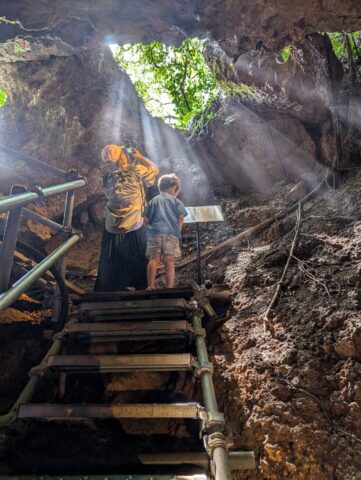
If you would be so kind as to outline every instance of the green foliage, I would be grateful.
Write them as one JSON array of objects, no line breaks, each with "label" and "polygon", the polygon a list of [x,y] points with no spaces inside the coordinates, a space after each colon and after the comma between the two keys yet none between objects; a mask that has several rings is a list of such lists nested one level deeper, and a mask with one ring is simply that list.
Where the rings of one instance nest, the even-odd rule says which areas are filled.
[{"label": "green foliage", "polygon": [[286,63],[288,60],[292,52],[293,48],[294,47],[290,44],[288,44],[283,47],[280,53],[280,55],[284,63]]},{"label": "green foliage", "polygon": [[20,22],[17,20],[8,20],[5,16],[1,16],[3,17],[0,17],[0,24],[2,23],[16,25],[20,25]]},{"label": "green foliage", "polygon": [[202,112],[194,115],[188,125],[188,128],[190,132],[190,138],[197,138],[199,139],[206,135],[208,131],[208,124],[211,119],[215,118],[216,114],[216,110],[215,103],[212,104]]},{"label": "green foliage", "polygon": [[15,42],[14,43],[14,53],[16,54],[20,54],[25,52],[26,51],[19,43]]},{"label": "green foliage", "polygon": [[0,107],[1,107],[6,104],[7,100],[7,94],[4,90],[0,89]]},{"label": "green foliage", "polygon": [[154,115],[163,119],[175,127],[185,129],[194,115],[204,112],[211,103],[217,98],[219,90],[216,78],[207,65],[202,52],[203,42],[198,39],[187,39],[177,48],[172,46],[168,47],[158,41],[154,41],[146,45],[141,43],[133,45],[123,45],[118,47],[115,53],[115,62],[128,73],[138,93],[143,100],[148,110]]},{"label": "green foliage", "polygon": [[17,54],[21,54],[27,52],[31,50],[31,46],[30,42],[25,39],[21,38],[17,38],[14,42],[14,53]]},{"label": "green foliage", "polygon": [[245,83],[237,84],[233,82],[229,81],[221,81],[220,83],[220,87],[225,91],[227,95],[231,95],[248,96],[253,98],[256,100],[260,99],[259,98],[259,94],[249,86]]},{"label": "green foliage", "polygon": [[326,34],[329,38],[331,42],[333,50],[335,54],[339,59],[343,60],[348,58],[348,50],[346,44],[347,39],[346,36],[347,35],[350,44],[352,55],[355,56],[357,55],[361,48],[361,31],[356,31],[346,34],[346,33],[332,32],[327,32]]}]

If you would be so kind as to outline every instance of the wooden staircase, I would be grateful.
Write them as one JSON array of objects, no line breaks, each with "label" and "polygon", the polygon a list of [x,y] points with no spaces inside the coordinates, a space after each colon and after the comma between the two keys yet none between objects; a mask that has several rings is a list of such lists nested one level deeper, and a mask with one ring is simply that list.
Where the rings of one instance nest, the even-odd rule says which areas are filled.
[{"label": "wooden staircase", "polygon": [[[61,345],[54,354],[48,354],[39,366],[33,368],[29,375],[54,380],[57,386],[56,394],[49,395],[50,400],[39,402],[36,397],[30,402],[20,404],[17,413],[17,419],[21,422],[78,422],[96,419],[115,421],[147,419],[159,420],[168,419],[198,422],[198,431],[205,450],[176,452],[172,451],[138,452],[138,459],[143,468],[148,465],[151,472],[128,476],[121,475],[111,476],[104,468],[103,475],[85,473],[87,479],[163,479],[176,478],[182,470],[182,466],[187,466],[186,473],[193,478],[208,476],[220,480],[231,480],[231,470],[255,468],[253,452],[229,452],[224,434],[224,416],[218,410],[212,377],[213,367],[208,358],[205,340],[205,331],[202,325],[203,310],[197,297],[197,292],[190,288],[178,289],[86,294],[75,299],[78,311],[77,317],[69,320],[62,331],[54,336],[54,341]],[[185,401],[150,403],[71,403],[67,400],[72,393],[68,380],[75,375],[87,381],[95,375],[102,376],[109,374],[129,374],[138,372],[185,372],[193,382],[198,382],[202,393],[203,401]],[[152,353],[135,353],[147,345],[151,347]],[[62,479],[83,477],[61,475]],[[166,467],[167,475],[161,475]],[[177,472],[169,474],[175,467]],[[61,478],[58,474],[51,478]]]}]

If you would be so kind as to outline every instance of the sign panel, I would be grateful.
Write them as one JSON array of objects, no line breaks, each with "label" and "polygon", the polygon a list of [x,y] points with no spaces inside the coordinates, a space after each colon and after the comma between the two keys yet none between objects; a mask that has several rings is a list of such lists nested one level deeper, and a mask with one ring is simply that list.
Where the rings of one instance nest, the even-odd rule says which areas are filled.
[{"label": "sign panel", "polygon": [[209,206],[186,207],[188,214],[184,219],[184,223],[201,223],[216,222],[220,222],[225,220],[222,213],[220,205],[212,205]]}]

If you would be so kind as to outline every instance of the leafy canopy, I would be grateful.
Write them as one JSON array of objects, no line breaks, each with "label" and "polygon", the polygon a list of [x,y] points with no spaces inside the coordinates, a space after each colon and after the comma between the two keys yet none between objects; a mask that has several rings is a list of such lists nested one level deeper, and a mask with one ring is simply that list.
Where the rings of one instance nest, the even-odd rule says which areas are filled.
[{"label": "leafy canopy", "polygon": [[328,32],[327,34],[331,42],[333,50],[335,54],[339,59],[343,60],[348,58],[348,51],[346,42],[349,41],[350,50],[353,56],[359,55],[361,50],[361,31],[356,31],[350,33]]},{"label": "leafy canopy", "polygon": [[4,90],[0,89],[0,107],[1,107],[6,104],[7,100],[7,94]]},{"label": "leafy canopy", "polygon": [[282,49],[280,53],[280,56],[283,62],[286,63],[291,55],[293,48],[294,47],[290,44],[286,44]]},{"label": "leafy canopy", "polygon": [[122,45],[115,50],[115,62],[128,73],[138,93],[143,100],[146,107],[152,115],[159,117],[173,126],[182,129],[186,129],[192,117],[205,111],[218,96],[219,88],[216,78],[206,63],[202,52],[203,42],[197,38],[187,39],[177,48],[172,46],[167,47],[159,41],[154,41],[148,44]]}]

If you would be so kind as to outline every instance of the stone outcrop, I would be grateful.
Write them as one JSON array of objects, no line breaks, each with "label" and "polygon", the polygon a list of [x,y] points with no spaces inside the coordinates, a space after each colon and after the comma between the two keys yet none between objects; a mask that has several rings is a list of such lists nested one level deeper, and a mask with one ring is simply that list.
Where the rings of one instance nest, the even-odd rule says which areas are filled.
[{"label": "stone outcrop", "polygon": [[200,141],[200,146],[195,145],[203,155],[213,159],[211,172],[216,184],[222,180],[241,191],[247,190],[263,190],[270,187],[280,181],[288,182],[301,179],[312,185],[321,175],[325,167],[317,161],[316,146],[303,124],[298,119],[285,115],[276,114],[270,109],[259,112],[242,103],[240,99],[235,96],[224,101],[222,106],[208,125],[208,135]]},{"label": "stone outcrop", "polygon": [[259,50],[241,54],[234,63],[217,42],[209,42],[206,47],[206,59],[220,81],[221,87],[227,96],[215,114],[214,118],[207,123],[207,132],[198,148],[216,156],[213,168],[214,178],[220,178],[242,190],[249,188],[262,190],[281,180],[288,182],[299,178],[312,185],[326,172],[326,168],[337,163],[338,154],[335,141],[335,112],[348,108],[347,99],[340,100],[340,87],[343,76],[343,67],[334,55],[328,37],[318,34],[306,38],[297,45],[291,46],[289,58],[284,61],[279,54],[263,48]]},{"label": "stone outcrop", "polygon": [[[109,0],[101,6],[87,1],[78,0],[73,3],[44,1],[38,11],[26,0],[21,0],[19,5],[4,1],[3,12],[6,19],[0,22],[0,86],[9,94],[9,104],[0,114],[3,118],[0,128],[2,142],[67,169],[75,165],[90,181],[88,192],[79,201],[89,201],[89,195],[100,195],[99,150],[104,143],[129,141],[136,144],[167,171],[176,170],[185,180],[185,193],[192,196],[197,184],[199,193],[190,203],[199,203],[211,193],[203,167],[216,185],[230,185],[238,189],[264,188],[280,180],[291,181],[298,178],[313,182],[323,170],[322,165],[333,165],[337,157],[331,108],[342,77],[342,68],[332,54],[328,40],[320,35],[314,35],[294,45],[290,59],[284,63],[277,54],[265,47],[277,48],[286,41],[293,41],[310,32],[317,19],[317,29],[335,29],[340,24],[356,28],[357,22],[355,1],[347,0],[341,10],[338,5],[328,4],[321,10],[304,2],[292,10],[292,17],[286,1],[261,7],[256,1],[251,7],[244,2],[222,2],[222,12],[220,2],[170,2],[139,0],[120,5],[114,0]],[[115,67],[105,43],[147,41],[155,38],[170,43],[178,43],[189,34],[211,37],[207,50],[208,60],[220,81],[236,86],[247,85],[248,92],[221,101],[215,117],[207,126],[209,135],[200,142],[189,145],[182,134],[176,133],[158,120],[151,118],[138,98],[128,78]],[[48,179],[40,175],[38,183],[44,184]],[[12,180],[13,169],[9,169],[7,178]],[[213,17],[223,19],[215,25]],[[326,14],[332,10],[332,17]]]},{"label": "stone outcrop", "polygon": [[[88,179],[88,187],[77,195],[80,202],[85,202],[102,194],[100,155],[101,148],[108,143],[123,144],[129,142],[137,146],[164,170],[176,170],[184,179],[185,192],[201,180],[202,173],[183,136],[157,119],[151,117],[138,97],[128,76],[115,65],[109,47],[88,49],[65,57],[53,57],[43,61],[1,63],[0,87],[8,93],[8,103],[0,112],[0,142],[41,160],[58,166],[65,170],[75,168]],[[14,165],[12,161],[5,161],[4,174],[0,181],[0,191],[6,194],[11,183],[22,183],[29,186],[39,184],[43,186],[54,183],[55,178],[33,167],[29,169]],[[63,205],[52,200],[51,215],[58,215]]]},{"label": "stone outcrop", "polygon": [[[48,34],[55,36],[72,45],[83,45],[91,41],[99,42],[128,43],[157,39],[167,43],[176,43],[188,36],[206,36],[218,41],[226,52],[233,57],[262,44],[272,48],[280,48],[286,43],[298,41],[306,34],[323,31],[357,30],[361,24],[358,0],[346,0],[342,2],[335,0],[327,0],[320,3],[313,0],[275,0],[268,2],[257,0],[251,2],[244,0],[135,0],[122,2],[111,0],[100,2],[90,0],[58,1],[46,0],[35,8],[32,0],[3,0],[1,14],[11,20],[19,20],[23,28],[38,35]],[[11,24],[1,38],[11,38],[19,31]]]}]

